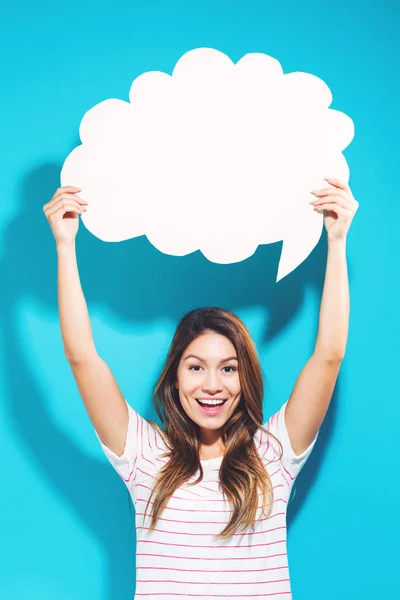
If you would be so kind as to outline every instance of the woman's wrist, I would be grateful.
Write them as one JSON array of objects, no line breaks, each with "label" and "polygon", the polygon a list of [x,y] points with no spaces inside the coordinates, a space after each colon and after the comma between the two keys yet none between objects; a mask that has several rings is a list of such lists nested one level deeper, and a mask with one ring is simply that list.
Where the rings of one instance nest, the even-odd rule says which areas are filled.
[{"label": "woman's wrist", "polygon": [[56,243],[56,248],[58,256],[63,255],[67,255],[73,253],[75,250],[75,240],[68,242],[64,241]]},{"label": "woman's wrist", "polygon": [[328,238],[328,246],[335,247],[346,247],[346,244],[347,238],[345,237],[338,239],[329,239],[329,236]]}]

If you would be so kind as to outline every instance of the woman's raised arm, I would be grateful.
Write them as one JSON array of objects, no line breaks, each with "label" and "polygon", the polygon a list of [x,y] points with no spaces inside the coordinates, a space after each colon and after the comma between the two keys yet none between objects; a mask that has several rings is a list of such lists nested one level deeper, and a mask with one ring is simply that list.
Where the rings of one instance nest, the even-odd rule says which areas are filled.
[{"label": "woman's raised arm", "polygon": [[93,338],[89,314],[80,280],[75,247],[75,240],[79,227],[79,217],[87,208],[87,203],[77,195],[79,188],[67,186],[58,189],[49,203],[45,204],[43,209],[55,238],[58,258],[58,300],[60,323],[65,355],[70,365],[82,399],[90,419],[102,442],[118,455],[122,455],[125,445],[129,418],[127,404],[109,367],[97,352]]}]

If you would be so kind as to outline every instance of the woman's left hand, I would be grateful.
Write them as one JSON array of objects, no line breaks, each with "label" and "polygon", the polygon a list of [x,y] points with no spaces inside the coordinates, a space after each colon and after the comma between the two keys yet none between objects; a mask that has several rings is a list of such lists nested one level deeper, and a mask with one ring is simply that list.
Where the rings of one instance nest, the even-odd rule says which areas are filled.
[{"label": "woman's left hand", "polygon": [[311,193],[318,197],[309,203],[314,205],[314,209],[318,211],[324,211],[324,224],[326,228],[328,236],[328,241],[336,241],[345,239],[351,223],[354,216],[360,204],[355,200],[349,186],[339,179],[329,177],[324,179],[334,187],[325,188],[320,190],[313,190]]}]

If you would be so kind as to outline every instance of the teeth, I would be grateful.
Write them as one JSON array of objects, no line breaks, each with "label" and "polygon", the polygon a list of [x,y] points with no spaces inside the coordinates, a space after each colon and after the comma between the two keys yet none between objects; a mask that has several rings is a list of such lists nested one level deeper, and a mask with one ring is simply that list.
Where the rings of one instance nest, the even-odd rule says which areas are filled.
[{"label": "teeth", "polygon": [[200,404],[215,405],[220,405],[224,403],[224,400],[204,400],[200,399],[198,400]]}]

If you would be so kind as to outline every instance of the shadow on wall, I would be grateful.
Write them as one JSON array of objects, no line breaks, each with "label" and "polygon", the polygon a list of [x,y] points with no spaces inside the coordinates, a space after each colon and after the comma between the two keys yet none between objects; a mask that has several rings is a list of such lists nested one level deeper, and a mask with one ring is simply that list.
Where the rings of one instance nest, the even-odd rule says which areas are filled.
[{"label": "shadow on wall", "polygon": [[[108,463],[88,457],[75,444],[50,418],[37,379],[21,349],[16,328],[16,311],[20,297],[33,295],[53,311],[57,311],[56,281],[57,263],[54,240],[41,208],[59,186],[60,165],[50,164],[41,167],[26,176],[22,183],[20,203],[21,212],[11,223],[6,233],[4,259],[0,265],[3,290],[0,299],[6,361],[4,372],[7,379],[7,403],[11,425],[48,481],[68,502],[85,527],[93,533],[108,554],[108,589],[103,596],[108,600],[132,600],[135,583],[135,535],[128,509],[127,492]],[[264,333],[263,342],[271,340],[295,314],[302,302],[305,288],[311,285],[322,291],[326,260],[326,238],[325,233],[310,257],[285,279],[275,282],[281,247],[281,243],[261,247],[246,261],[230,265],[217,265],[206,260],[200,252],[183,257],[174,257],[162,254],[151,245],[144,236],[124,242],[107,244],[97,239],[81,223],[77,241],[77,250],[80,272],[88,305],[102,303],[126,320],[149,322],[154,318],[167,317],[177,322],[188,311],[199,306],[242,307],[263,306],[269,313],[268,328]],[[321,431],[317,445],[296,483],[296,495],[289,505],[289,523],[293,521],[313,483],[332,431],[335,419],[336,403],[334,399]],[[149,406],[149,415],[142,415],[158,422],[154,409]]]}]

